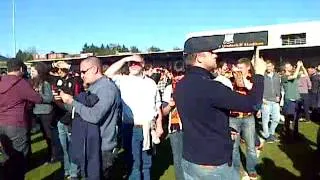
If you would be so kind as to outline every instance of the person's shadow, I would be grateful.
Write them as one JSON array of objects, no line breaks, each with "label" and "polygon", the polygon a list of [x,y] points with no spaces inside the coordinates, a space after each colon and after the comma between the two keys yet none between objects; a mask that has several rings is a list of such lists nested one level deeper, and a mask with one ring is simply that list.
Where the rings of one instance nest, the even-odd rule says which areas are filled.
[{"label": "person's shadow", "polygon": [[173,158],[171,149],[170,140],[171,139],[167,138],[164,140],[158,145],[156,147],[156,154],[153,159],[152,172],[152,179],[157,180],[162,176],[169,167],[171,165],[173,165]]},{"label": "person's shadow", "polygon": [[310,146],[316,146],[316,144],[303,136],[304,135],[300,134],[299,139],[294,141],[293,143],[283,143],[279,145],[279,147],[283,152],[287,154],[288,158],[292,160],[294,168],[298,170],[299,171],[301,175],[299,179],[311,180],[319,178],[318,173],[320,169],[319,159],[319,155],[316,150],[315,150]]},{"label": "person's shadow", "polygon": [[277,179],[290,180],[301,179],[290,172],[286,169],[281,167],[277,167],[274,162],[274,161],[268,158],[263,158],[261,164],[259,164],[257,169],[259,174],[261,178],[261,180],[268,180]]},{"label": "person's shadow", "polygon": [[24,179],[24,175],[26,171],[26,164],[27,166],[26,159],[23,153],[18,151],[13,148],[13,146],[12,142],[9,137],[3,134],[1,136],[0,134],[1,150],[2,154],[3,152],[4,159],[2,165],[1,176],[0,174],[1,179],[8,180],[22,180]]}]

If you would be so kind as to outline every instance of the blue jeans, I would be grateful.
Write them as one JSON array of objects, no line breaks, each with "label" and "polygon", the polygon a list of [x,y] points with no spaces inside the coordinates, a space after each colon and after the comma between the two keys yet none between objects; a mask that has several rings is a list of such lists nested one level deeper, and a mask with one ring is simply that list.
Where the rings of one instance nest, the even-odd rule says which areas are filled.
[{"label": "blue jeans", "polygon": [[58,129],[60,142],[62,147],[64,160],[64,172],[66,176],[68,175],[71,177],[78,177],[79,169],[76,164],[75,164],[71,162],[71,158],[69,152],[71,151],[69,151],[71,143],[71,138],[68,132],[68,126],[65,125],[59,121],[57,125]]},{"label": "blue jeans", "polygon": [[[236,130],[240,133],[241,133],[246,143],[246,167],[249,174],[252,173],[256,173],[255,166],[256,168],[257,162],[257,158],[255,146],[255,134],[256,136],[255,127],[255,120],[253,116],[248,116],[250,117],[242,118],[236,118],[230,117],[230,127],[234,128]],[[239,147],[240,143],[240,136],[237,136],[234,143],[233,150],[233,165],[236,171],[236,173],[239,173],[241,160],[240,157]]]},{"label": "blue jeans", "polygon": [[[263,133],[262,135],[266,138],[267,138],[271,135],[274,135],[276,129],[280,120],[280,107],[279,103],[274,102],[270,101],[265,101],[267,102],[262,105],[261,114],[262,112],[262,121]],[[270,115],[271,117],[271,122],[270,129],[268,125],[270,121]]]},{"label": "blue jeans", "polygon": [[150,150],[146,151],[142,151],[143,143],[143,129],[141,128],[136,128],[131,125],[124,124],[123,126],[124,130],[123,131],[123,135],[124,147],[126,151],[126,162],[131,170],[131,172],[129,176],[129,180],[138,180],[142,179],[145,180],[149,180],[151,179],[150,174],[150,172],[152,164],[152,151]]},{"label": "blue jeans", "polygon": [[183,133],[182,131],[178,131],[170,134],[169,135],[171,146],[173,157],[175,172],[175,174],[176,180],[184,180],[183,170],[181,164],[182,159],[183,143]]},{"label": "blue jeans", "polygon": [[218,166],[205,166],[192,163],[184,159],[182,159],[182,166],[184,174],[184,179],[187,180],[238,180],[241,178],[236,179],[234,176],[233,172],[234,172],[232,167],[227,164],[228,163]]}]

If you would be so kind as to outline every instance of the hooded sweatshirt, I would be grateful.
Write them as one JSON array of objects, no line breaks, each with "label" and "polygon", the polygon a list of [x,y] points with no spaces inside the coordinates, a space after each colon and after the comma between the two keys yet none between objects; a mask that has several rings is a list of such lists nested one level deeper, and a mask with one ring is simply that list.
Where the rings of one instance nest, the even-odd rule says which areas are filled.
[{"label": "hooded sweatshirt", "polygon": [[7,75],[9,76],[4,76],[0,78],[0,126],[10,126],[23,127],[27,127],[26,112],[26,108],[27,102],[35,103],[39,104],[42,100],[39,94],[34,91],[31,86],[27,81],[20,77],[12,75]]}]

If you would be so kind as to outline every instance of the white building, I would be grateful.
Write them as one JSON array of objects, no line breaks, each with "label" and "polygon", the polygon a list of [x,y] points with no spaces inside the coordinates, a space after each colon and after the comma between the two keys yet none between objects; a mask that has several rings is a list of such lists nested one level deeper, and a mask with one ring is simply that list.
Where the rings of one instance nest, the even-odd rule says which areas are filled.
[{"label": "white building", "polygon": [[[313,21],[309,22],[305,22],[286,24],[282,24],[262,26],[251,27],[231,29],[209,31],[197,32],[191,33],[187,35],[187,39],[194,37],[221,35],[225,36],[225,41],[224,41],[221,49],[217,50],[225,59],[236,59],[242,56],[249,56],[253,48],[252,40],[257,44],[262,45],[260,48],[263,55],[277,62],[288,60],[289,61],[295,61],[302,58],[308,63],[306,64],[316,61],[320,62],[320,21]],[[242,42],[244,33],[246,38],[250,38],[249,42]],[[242,36],[241,41],[237,40],[238,36]]]},{"label": "white building", "polygon": [[[187,39],[194,37],[204,36],[221,35],[231,36],[237,34],[262,33],[266,33],[267,42],[267,46],[262,46],[261,49],[271,49],[286,48],[309,47],[320,46],[320,32],[319,34],[320,26],[320,21],[313,21],[309,22],[305,22],[288,24],[279,24],[275,25],[261,26],[241,28],[220,30],[210,31],[197,32],[191,33],[187,35]],[[239,47],[237,48],[223,48],[219,51],[223,52],[238,51],[243,51],[250,50],[253,48],[245,47]]]}]

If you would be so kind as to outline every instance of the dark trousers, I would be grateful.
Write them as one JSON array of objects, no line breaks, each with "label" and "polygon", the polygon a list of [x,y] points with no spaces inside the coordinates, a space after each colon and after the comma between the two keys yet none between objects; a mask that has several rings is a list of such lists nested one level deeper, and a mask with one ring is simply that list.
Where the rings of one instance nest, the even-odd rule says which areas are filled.
[{"label": "dark trousers", "polygon": [[57,159],[58,155],[57,151],[58,151],[57,147],[58,145],[56,139],[55,141],[53,136],[55,135],[53,131],[57,131],[57,129],[51,125],[54,117],[54,115],[52,111],[50,114],[45,114],[37,115],[37,117],[40,122],[40,127],[43,134],[43,136],[48,146],[48,153],[46,157],[48,158],[47,161],[49,161],[52,159],[50,158]]},{"label": "dark trousers", "polygon": [[102,154],[102,172],[103,180],[110,180],[114,179],[114,164],[117,156],[116,152],[108,151],[103,151]]},{"label": "dark trousers", "polygon": [[320,112],[320,94],[316,93],[314,93],[310,92],[309,94],[310,98],[310,102],[312,111],[311,118],[314,121],[319,122]]},{"label": "dark trousers", "polygon": [[284,109],[285,122],[284,123],[284,130],[283,128],[285,135],[289,138],[293,138],[298,137],[299,122],[298,119],[298,101],[295,101],[285,100],[283,109]]},{"label": "dark trousers", "polygon": [[310,106],[313,108],[311,109],[315,109],[320,108],[320,93],[309,92],[311,93],[309,93],[310,99]]},{"label": "dark trousers", "polygon": [[30,145],[27,136],[27,128],[23,127],[7,126],[0,126],[0,133],[1,151],[4,157],[3,168],[3,176],[5,180],[22,180],[24,179],[24,175],[27,169],[27,156],[29,152],[29,147]]},{"label": "dark trousers", "polygon": [[[304,113],[305,117],[306,120],[310,120],[310,112],[309,114],[310,106],[310,97],[308,93],[304,94],[300,94],[301,98],[301,100],[299,102],[299,118],[301,114]],[[303,110],[302,108],[303,106]]]}]

